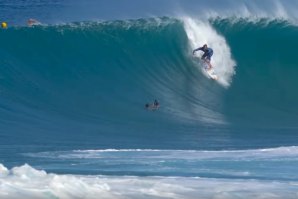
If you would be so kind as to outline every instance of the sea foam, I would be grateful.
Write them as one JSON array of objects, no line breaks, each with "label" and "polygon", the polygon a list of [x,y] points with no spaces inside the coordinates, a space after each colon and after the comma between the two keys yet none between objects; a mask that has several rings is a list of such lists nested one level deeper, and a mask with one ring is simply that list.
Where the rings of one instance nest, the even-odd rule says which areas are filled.
[{"label": "sea foam", "polygon": [[259,181],[255,180],[211,179],[203,178],[181,177],[147,177],[125,176],[121,177],[115,176],[93,176],[71,175],[58,175],[35,169],[27,164],[19,167],[15,167],[9,170],[0,164],[0,198],[9,199],[25,198],[40,199],[47,199],[58,198],[69,199],[74,198],[95,199],[102,198],[106,199],[143,198],[171,198],[176,199],[187,198],[191,199],[200,198],[217,198],[224,199],[242,198],[273,199],[284,198],[291,199],[297,198],[298,192],[298,185],[293,182]]}]

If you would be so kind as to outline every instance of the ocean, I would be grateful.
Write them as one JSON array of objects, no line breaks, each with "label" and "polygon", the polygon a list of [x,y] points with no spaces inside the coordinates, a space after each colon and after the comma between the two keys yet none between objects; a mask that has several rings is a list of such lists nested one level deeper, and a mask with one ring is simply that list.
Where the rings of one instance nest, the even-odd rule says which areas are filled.
[{"label": "ocean", "polygon": [[[295,55],[298,44],[298,28],[295,16],[291,15],[291,1],[275,2],[276,7],[265,10],[267,3],[257,8],[244,1],[233,6],[245,7],[243,16],[221,7],[219,1],[214,1],[202,7],[208,8],[209,17],[197,17],[186,2],[182,3],[184,10],[183,14],[170,14],[169,10],[163,15],[161,10],[140,17],[140,10],[124,18],[120,7],[116,16],[83,14],[81,19],[76,12],[79,6],[71,1],[15,1],[0,1],[1,20],[8,22],[8,28],[0,30],[0,198],[62,198],[122,198],[215,198],[222,199],[245,198],[271,198],[298,199],[298,97],[297,86],[298,62]],[[199,52],[193,55],[192,50],[206,43],[213,49],[212,63],[219,78],[216,82],[208,78],[203,71]],[[27,27],[24,18],[40,15],[41,25]],[[145,110],[145,103],[152,103],[156,98],[160,103],[160,109],[153,111]],[[103,5],[106,1],[88,1],[83,9],[95,11],[96,2]],[[165,0],[160,5],[171,3]],[[12,20],[4,20],[10,16]],[[21,12],[15,16],[15,11]]]}]

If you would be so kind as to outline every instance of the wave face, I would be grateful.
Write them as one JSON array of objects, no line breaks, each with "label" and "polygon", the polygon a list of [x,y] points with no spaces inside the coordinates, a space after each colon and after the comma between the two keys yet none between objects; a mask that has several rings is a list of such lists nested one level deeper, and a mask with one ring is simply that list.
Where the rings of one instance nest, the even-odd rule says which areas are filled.
[{"label": "wave face", "polygon": [[260,19],[253,21],[249,21],[242,19],[233,21],[228,19],[224,20],[215,20],[213,24],[219,32],[224,35],[232,50],[233,55],[237,61],[237,73],[234,77],[233,85],[230,89],[226,96],[227,110],[228,114],[235,119],[236,115],[241,121],[246,118],[249,122],[257,123],[264,126],[268,125],[275,126],[289,126],[296,127],[295,122],[297,119],[298,107],[296,103],[298,96],[296,92],[293,92],[297,83],[296,77],[298,61],[295,58],[295,53],[294,49],[298,42],[295,36],[298,31],[297,26],[282,20],[276,20]]},{"label": "wave face", "polygon": [[[86,147],[100,143],[106,148],[200,148],[211,147],[215,148],[236,147],[250,148],[267,146],[296,145],[295,141],[298,113],[296,86],[297,62],[294,55],[298,41],[297,37],[298,29],[286,21],[261,19],[255,21],[231,18],[202,21],[185,17],[181,19],[167,18],[157,18],[121,21],[76,23],[56,26],[16,27],[0,31],[0,35],[3,39],[0,49],[1,58],[0,62],[1,68],[0,86],[1,94],[0,104],[2,136],[15,142],[31,144],[30,136],[36,137],[37,143],[52,142],[57,143],[56,136],[67,140],[70,146],[75,142]],[[214,50],[213,62],[220,81],[210,81],[202,72],[198,57],[191,56],[192,49],[207,42]],[[161,103],[161,109],[155,112],[144,111],[144,104],[157,98]],[[259,139],[269,140],[260,144]]]},{"label": "wave face", "polygon": [[[225,149],[262,148],[284,146],[298,146],[296,133],[298,112],[296,103],[298,96],[295,91],[297,68],[297,62],[294,55],[297,42],[297,27],[286,22],[266,19],[253,21],[230,18],[207,21],[201,21],[188,18],[177,19],[169,18],[153,18],[127,21],[91,22],[54,26],[18,27],[0,31],[0,35],[3,40],[0,49],[1,58],[0,99],[0,121],[1,136],[5,141],[3,150],[7,152],[3,156],[9,166],[16,164],[9,154],[26,150],[38,151],[101,148],[142,148],[165,149]],[[213,62],[220,77],[218,82],[210,81],[202,72],[198,57],[192,57],[191,50],[202,43],[210,43],[215,52]],[[149,112],[143,109],[145,103],[152,102],[155,98],[160,101],[161,107],[158,111]],[[22,163],[23,157],[18,160]]]}]

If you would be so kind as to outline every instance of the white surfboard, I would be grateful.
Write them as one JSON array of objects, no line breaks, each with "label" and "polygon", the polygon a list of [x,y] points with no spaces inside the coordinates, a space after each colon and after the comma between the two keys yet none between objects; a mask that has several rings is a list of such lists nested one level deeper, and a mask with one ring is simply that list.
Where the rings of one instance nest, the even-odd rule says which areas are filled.
[{"label": "white surfboard", "polygon": [[218,77],[215,72],[213,68],[209,69],[208,70],[208,66],[206,62],[201,63],[203,64],[203,71],[206,73],[207,77],[211,78],[209,79],[217,80],[218,78]]},{"label": "white surfboard", "polygon": [[204,69],[209,77],[214,80],[217,80],[218,78],[216,74],[215,73],[213,68],[209,69],[204,68]]}]

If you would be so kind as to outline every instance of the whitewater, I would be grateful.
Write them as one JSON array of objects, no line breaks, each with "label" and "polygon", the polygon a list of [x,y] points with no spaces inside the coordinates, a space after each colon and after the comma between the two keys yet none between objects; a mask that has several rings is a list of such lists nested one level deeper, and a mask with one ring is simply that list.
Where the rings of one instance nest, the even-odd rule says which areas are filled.
[{"label": "whitewater", "polygon": [[[24,6],[24,1],[0,1],[0,17],[3,21],[9,16],[8,29],[0,29],[0,198],[8,199],[23,198],[107,198],[217,198],[221,199],[250,198],[270,199],[275,198],[298,199],[298,118],[297,69],[296,49],[298,45],[298,29],[295,9],[298,5],[293,1],[227,1],[223,4],[216,1],[198,5],[193,1],[187,2],[162,0],[158,2],[154,0],[150,3],[130,2],[135,9],[126,6],[125,1],[114,5],[114,1],[98,2],[90,0],[83,3],[66,1],[36,2]],[[211,61],[219,78],[217,82],[208,78],[204,72],[200,60],[201,53],[193,55],[192,50],[207,43],[215,51]],[[27,17],[37,17],[43,24],[29,28],[22,24]],[[151,103],[156,99],[161,103],[157,111],[149,111],[144,108],[145,103]]]}]

